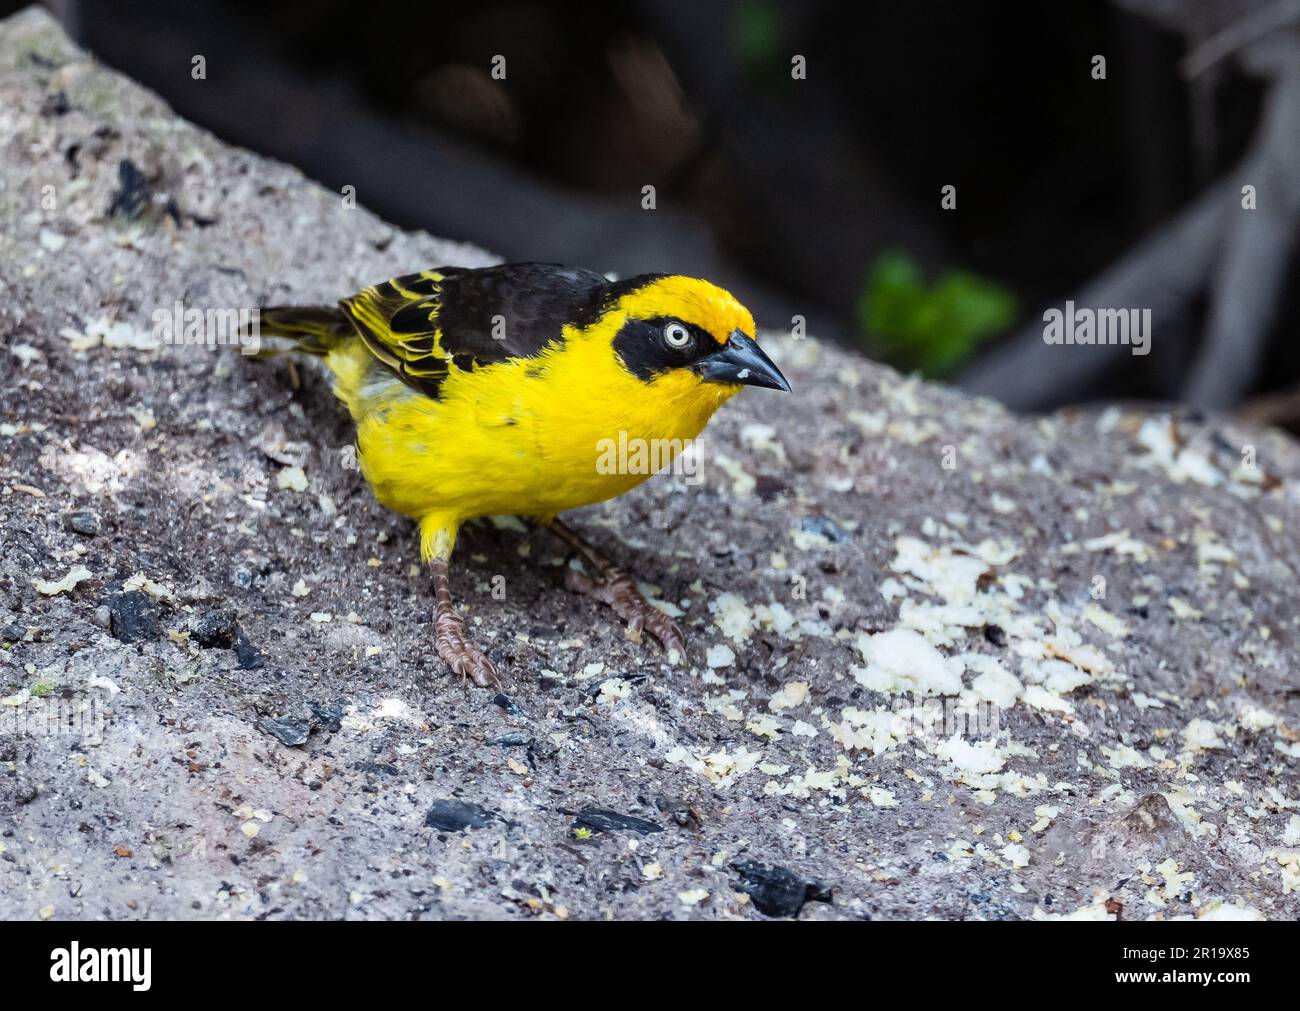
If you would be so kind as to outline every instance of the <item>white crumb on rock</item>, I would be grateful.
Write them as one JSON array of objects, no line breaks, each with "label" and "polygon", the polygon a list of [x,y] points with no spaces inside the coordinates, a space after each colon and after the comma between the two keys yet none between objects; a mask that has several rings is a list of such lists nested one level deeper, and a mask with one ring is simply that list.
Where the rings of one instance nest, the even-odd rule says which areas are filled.
[{"label": "white crumb on rock", "polygon": [[865,687],[884,693],[917,692],[927,695],[956,695],[962,691],[961,660],[947,659],[918,633],[910,629],[896,629],[859,637],[858,646],[866,666],[853,669],[854,679]]},{"label": "white crumb on rock", "polygon": [[48,580],[37,578],[32,580],[33,586],[43,595],[52,596],[71,591],[80,583],[93,578],[91,572],[82,565],[73,565],[61,579],[55,580]]},{"label": "white crumb on rock", "polygon": [[663,756],[669,763],[682,765],[699,775],[719,789],[725,789],[737,779],[746,775],[758,764],[762,757],[761,752],[751,752],[742,744],[733,753],[724,748],[708,755],[700,755],[678,744]]},{"label": "white crumb on rock", "polygon": [[775,713],[800,706],[808,700],[809,694],[809,683],[805,681],[787,682],[778,692],[769,697],[768,708]]},{"label": "white crumb on rock", "polygon": [[708,648],[706,655],[706,664],[709,668],[714,670],[731,666],[735,663],[735,652],[725,644],[716,644]]},{"label": "white crumb on rock", "polygon": [[1001,708],[1010,708],[1023,695],[1024,687],[1020,680],[1007,670],[1004,665],[994,658],[983,654],[961,654],[961,660],[971,670],[978,673],[971,683],[971,689],[979,699],[991,702]]},{"label": "white crumb on rock", "polygon": [[148,577],[142,572],[137,572],[123,583],[123,590],[128,591],[140,591],[155,599],[168,602],[175,602],[175,595],[171,588]]},{"label": "white crumb on rock", "polygon": [[1227,746],[1220,735],[1220,727],[1212,721],[1200,718],[1191,720],[1184,729],[1183,737],[1185,750],[1192,752],[1221,749]]},{"label": "white crumb on rock", "polygon": [[936,754],[947,762],[960,773],[969,773],[977,776],[1000,771],[1005,764],[1005,758],[999,753],[996,744],[987,740],[980,740],[973,743],[961,737],[953,736],[940,743],[935,750]]},{"label": "white crumb on rock", "polygon": [[714,616],[714,622],[723,635],[738,645],[742,645],[750,638],[757,626],[754,611],[739,595],[731,592],[724,592],[709,602],[709,610]]},{"label": "white crumb on rock", "polygon": [[291,466],[283,468],[277,475],[276,482],[278,488],[300,492],[306,491],[308,487],[308,480],[303,469],[298,466]]}]

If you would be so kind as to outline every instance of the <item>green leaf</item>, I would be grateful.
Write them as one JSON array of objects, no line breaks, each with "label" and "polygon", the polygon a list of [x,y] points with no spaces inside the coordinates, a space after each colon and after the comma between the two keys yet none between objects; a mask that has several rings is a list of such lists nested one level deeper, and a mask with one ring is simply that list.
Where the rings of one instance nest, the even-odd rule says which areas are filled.
[{"label": "green leaf", "polygon": [[1018,310],[1014,296],[1004,287],[966,270],[949,270],[927,286],[921,269],[910,256],[897,250],[883,253],[871,267],[857,309],[859,326],[864,335],[874,341],[891,364],[932,377],[947,375],[965,361],[983,341],[1013,324]]},{"label": "green leaf", "polygon": [[751,73],[760,73],[775,66],[779,62],[782,40],[781,17],[776,5],[772,0],[743,0],[735,8],[732,33],[734,47],[739,64]]}]

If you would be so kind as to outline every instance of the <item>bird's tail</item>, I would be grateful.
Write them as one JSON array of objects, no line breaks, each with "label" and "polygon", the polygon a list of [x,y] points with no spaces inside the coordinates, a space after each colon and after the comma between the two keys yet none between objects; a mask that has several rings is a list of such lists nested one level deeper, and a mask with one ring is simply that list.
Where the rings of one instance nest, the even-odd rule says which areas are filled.
[{"label": "bird's tail", "polygon": [[260,345],[254,357],[265,358],[292,351],[324,356],[342,344],[356,338],[356,332],[344,313],[337,307],[317,305],[313,306],[287,306],[263,308],[249,332],[257,335]]}]

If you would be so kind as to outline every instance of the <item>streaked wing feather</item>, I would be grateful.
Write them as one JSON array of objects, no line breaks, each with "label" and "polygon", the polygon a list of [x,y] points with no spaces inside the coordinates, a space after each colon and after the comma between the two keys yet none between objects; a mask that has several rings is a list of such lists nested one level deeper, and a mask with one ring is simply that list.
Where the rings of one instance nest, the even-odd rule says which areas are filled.
[{"label": "streaked wing feather", "polygon": [[451,370],[472,371],[479,367],[538,355],[548,344],[561,343],[565,324],[588,325],[607,304],[610,285],[601,274],[546,264],[511,264],[479,269],[440,267],[383,282],[339,303],[356,327],[368,349],[412,388],[436,399]]}]

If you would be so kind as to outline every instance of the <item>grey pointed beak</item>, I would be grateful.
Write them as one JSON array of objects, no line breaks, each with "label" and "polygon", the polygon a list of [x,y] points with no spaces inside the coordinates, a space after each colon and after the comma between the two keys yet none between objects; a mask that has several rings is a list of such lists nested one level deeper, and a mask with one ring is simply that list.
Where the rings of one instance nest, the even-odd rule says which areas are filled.
[{"label": "grey pointed beak", "polygon": [[726,345],[722,348],[697,362],[694,368],[704,381],[728,384],[748,385],[791,392],[790,385],[777,367],[753,339],[738,330],[732,332]]}]

